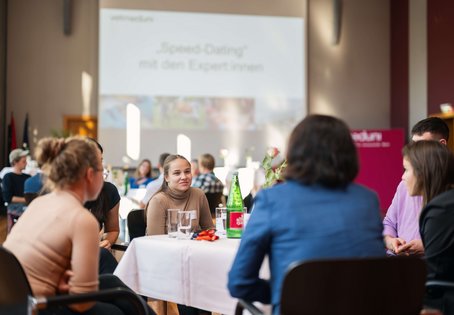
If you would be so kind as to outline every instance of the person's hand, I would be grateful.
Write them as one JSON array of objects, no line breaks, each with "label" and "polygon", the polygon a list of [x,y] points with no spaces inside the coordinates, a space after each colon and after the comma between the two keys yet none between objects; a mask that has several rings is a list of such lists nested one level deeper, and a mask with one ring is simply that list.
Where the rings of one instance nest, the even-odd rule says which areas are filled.
[{"label": "person's hand", "polygon": [[69,283],[69,279],[75,274],[70,270],[66,270],[62,275],[59,281],[57,289],[60,294],[66,294],[68,293],[70,288]]},{"label": "person's hand", "polygon": [[422,311],[421,309],[420,315],[443,315],[441,311],[436,309],[423,309]]},{"label": "person's hand", "polygon": [[424,248],[421,240],[412,240],[407,243],[399,247],[395,252],[396,254],[401,255],[410,255],[423,256],[424,254]]},{"label": "person's hand", "polygon": [[107,249],[111,249],[112,244],[111,244],[109,240],[105,239],[101,241],[100,242],[99,246]]},{"label": "person's hand", "polygon": [[398,249],[402,246],[406,244],[406,242],[404,239],[392,237],[387,235],[388,236],[385,236],[385,247],[397,254]]}]

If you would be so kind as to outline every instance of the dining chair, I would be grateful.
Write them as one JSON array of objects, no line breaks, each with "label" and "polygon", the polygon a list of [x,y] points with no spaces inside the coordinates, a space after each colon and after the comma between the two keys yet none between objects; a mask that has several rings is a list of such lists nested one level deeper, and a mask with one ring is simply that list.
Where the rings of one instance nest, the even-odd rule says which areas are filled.
[{"label": "dining chair", "polygon": [[35,198],[39,196],[39,194],[37,193],[24,193],[25,203],[28,206]]},{"label": "dining chair", "polygon": [[222,192],[218,192],[220,193],[205,193],[205,195],[207,198],[210,210],[210,212],[212,216],[212,218],[215,218],[215,211],[216,207],[219,207],[219,204],[223,204],[225,203],[223,200],[223,196]]},{"label": "dining chair", "polygon": [[[283,281],[280,306],[280,313],[287,315],[328,315],[339,314],[360,315],[364,314],[373,315],[401,315],[420,314],[425,290],[426,270],[425,262],[421,259],[416,257],[394,257],[387,258],[334,259],[307,261],[294,264],[289,268]],[[235,311],[236,315],[242,314],[243,309],[248,309],[253,315],[264,314],[249,301],[239,300]]]},{"label": "dining chair", "polygon": [[127,216],[127,222],[129,234],[129,244],[128,242],[120,244],[113,244],[112,249],[116,250],[125,251],[132,240],[137,237],[145,236],[146,224],[144,214],[144,209],[134,209],[129,212]]},{"label": "dining chair", "polygon": [[8,250],[0,245],[0,314],[26,314],[27,306],[32,306],[38,309],[50,309],[57,306],[86,302],[103,301],[111,301],[119,299],[127,300],[135,309],[135,314],[148,315],[148,310],[144,301],[136,295],[133,291],[121,287],[116,288],[101,290],[94,292],[80,294],[60,295],[45,297],[33,296],[31,288],[25,273],[20,263],[14,255]]},{"label": "dining chair", "polygon": [[426,283],[426,291],[429,296],[439,296],[439,306],[443,314],[452,314],[454,311],[454,282],[450,281],[440,280],[428,280]]},{"label": "dining chair", "polygon": [[144,215],[145,210],[143,209],[137,209],[130,211],[127,217],[127,222],[129,233],[130,243],[134,238],[138,237],[145,236],[146,228],[145,216]]}]

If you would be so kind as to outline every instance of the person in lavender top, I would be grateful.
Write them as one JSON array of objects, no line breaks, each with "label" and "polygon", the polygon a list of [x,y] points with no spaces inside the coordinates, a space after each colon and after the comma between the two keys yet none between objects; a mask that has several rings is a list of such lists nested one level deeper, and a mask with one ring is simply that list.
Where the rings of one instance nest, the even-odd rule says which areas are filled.
[{"label": "person in lavender top", "polygon": [[[420,256],[424,255],[424,249],[419,230],[419,226],[418,222],[423,203],[422,196],[410,196],[406,186],[402,180],[397,188],[391,204],[383,221],[383,233],[385,245],[390,255],[416,255]],[[441,118],[435,117],[429,117],[415,124],[411,132],[413,142],[424,140],[434,140],[446,145],[449,137],[449,129],[447,125]]]}]

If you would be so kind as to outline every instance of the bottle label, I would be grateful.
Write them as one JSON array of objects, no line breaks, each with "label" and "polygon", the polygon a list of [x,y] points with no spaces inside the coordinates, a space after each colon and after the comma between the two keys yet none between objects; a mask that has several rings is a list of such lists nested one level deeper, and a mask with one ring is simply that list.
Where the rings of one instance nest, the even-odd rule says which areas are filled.
[{"label": "bottle label", "polygon": [[233,229],[242,229],[243,227],[243,212],[230,212],[229,214],[230,228]]}]

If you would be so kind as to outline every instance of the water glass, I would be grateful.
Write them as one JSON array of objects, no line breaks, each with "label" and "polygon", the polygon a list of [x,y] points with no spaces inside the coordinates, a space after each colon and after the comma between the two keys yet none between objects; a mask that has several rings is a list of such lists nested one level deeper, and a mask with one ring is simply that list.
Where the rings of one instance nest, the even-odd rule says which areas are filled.
[{"label": "water glass", "polygon": [[227,208],[223,207],[218,207],[215,209],[216,219],[216,234],[220,237],[225,237],[226,233],[226,224],[227,212]]},{"label": "water glass", "polygon": [[172,238],[176,238],[178,234],[178,213],[181,209],[168,209],[167,212],[167,232],[168,236]]},{"label": "water glass", "polygon": [[195,210],[181,211],[182,210],[178,211],[178,239],[190,239],[194,230],[197,225],[197,211]]}]

